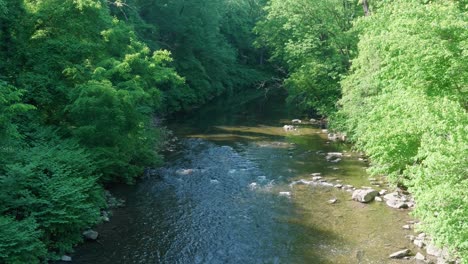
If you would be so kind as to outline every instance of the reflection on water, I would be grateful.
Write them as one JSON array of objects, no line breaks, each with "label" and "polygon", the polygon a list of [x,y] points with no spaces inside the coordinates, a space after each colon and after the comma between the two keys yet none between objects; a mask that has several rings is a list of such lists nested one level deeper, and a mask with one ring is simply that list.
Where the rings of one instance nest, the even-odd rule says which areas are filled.
[{"label": "reflection on water", "polygon": [[[269,109],[266,104],[260,112],[255,105],[227,114],[218,108],[203,110],[196,116],[171,127],[182,139],[178,144],[178,150],[163,168],[157,169],[157,175],[143,179],[137,186],[115,188],[114,193],[127,199],[127,207],[115,211],[111,223],[99,226],[100,236],[99,243],[88,243],[80,247],[74,257],[74,263],[400,263],[387,258],[389,254],[403,246],[410,247],[404,237],[406,232],[400,228],[407,219],[406,212],[388,210],[383,204],[364,205],[350,200],[351,193],[331,187],[300,185],[290,185],[292,181],[303,179],[310,180],[310,173],[319,172],[331,182],[360,186],[369,185],[363,163],[344,145],[327,141],[320,129],[303,125],[296,131],[286,133],[282,128],[285,115],[278,107],[279,103],[272,102]],[[341,151],[345,153],[343,160],[337,163],[326,162],[325,152]],[[332,205],[326,201],[335,198],[339,201]]]}]

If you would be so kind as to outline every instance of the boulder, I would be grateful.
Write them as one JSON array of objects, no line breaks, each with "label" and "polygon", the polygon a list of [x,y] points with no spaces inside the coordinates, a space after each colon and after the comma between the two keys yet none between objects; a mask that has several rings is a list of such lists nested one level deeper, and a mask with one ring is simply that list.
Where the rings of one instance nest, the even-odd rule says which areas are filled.
[{"label": "boulder", "polygon": [[291,125],[284,125],[283,128],[285,131],[291,131],[295,130],[295,127]]},{"label": "boulder", "polygon": [[85,239],[90,240],[95,240],[97,239],[99,234],[98,233],[98,232],[90,229],[85,231],[81,234],[83,235]]},{"label": "boulder", "polygon": [[291,122],[294,124],[298,124],[303,122],[299,119],[293,119]]},{"label": "boulder", "polygon": [[363,203],[367,203],[373,201],[374,199],[378,194],[379,193],[375,190],[371,189],[358,189],[353,192],[352,197],[353,200]]},{"label": "boulder", "polygon": [[408,249],[403,249],[405,250],[401,250],[393,253],[389,256],[389,258],[396,259],[400,259],[405,257],[409,255],[410,255],[411,251]]}]

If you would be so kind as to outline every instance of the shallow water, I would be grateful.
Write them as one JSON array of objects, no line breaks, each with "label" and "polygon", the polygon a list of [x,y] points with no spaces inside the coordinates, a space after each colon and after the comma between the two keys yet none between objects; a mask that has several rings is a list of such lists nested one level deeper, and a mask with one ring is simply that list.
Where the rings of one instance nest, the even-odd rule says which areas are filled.
[{"label": "shallow water", "polygon": [[[290,185],[294,181],[302,179],[311,180],[310,174],[319,172],[331,183],[351,184],[357,187],[370,185],[364,163],[358,160],[359,155],[350,151],[348,146],[340,143],[328,142],[322,130],[311,125],[299,125],[298,131],[286,132],[281,127],[291,119],[283,110],[282,103],[273,101],[265,103],[253,103],[240,108],[227,108],[225,103],[205,108],[183,122],[175,122],[171,127],[179,138],[175,152],[170,155],[166,166],[157,170],[154,176],[146,177],[135,186],[118,186],[112,191],[118,196],[127,200],[125,208],[114,210],[111,222],[98,227],[100,241],[81,245],[73,256],[74,263],[293,263],[398,263],[402,262],[388,259],[389,254],[404,247],[412,247],[404,237],[409,232],[401,228],[409,219],[407,212],[389,209],[382,203],[361,204],[351,200],[351,193],[337,188],[314,185]],[[327,162],[325,152],[339,151],[344,153],[343,160],[337,163]],[[327,202],[332,198],[339,200],[335,205]],[[290,196],[280,195],[280,192],[289,192]]]}]

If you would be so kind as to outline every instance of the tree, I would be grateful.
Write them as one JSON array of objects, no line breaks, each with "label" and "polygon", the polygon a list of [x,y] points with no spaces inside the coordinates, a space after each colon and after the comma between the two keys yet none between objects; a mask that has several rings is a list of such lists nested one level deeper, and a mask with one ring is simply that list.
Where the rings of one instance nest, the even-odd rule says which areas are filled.
[{"label": "tree", "polygon": [[351,28],[353,18],[358,15],[356,7],[351,1],[343,0],[313,1],[309,0],[291,1],[278,1],[274,0],[269,2],[266,8],[267,14],[265,18],[257,24],[256,31],[259,35],[258,45],[269,47],[271,54],[271,59],[283,63],[289,71],[289,76],[285,82],[289,94],[288,101],[305,111],[316,111],[324,115],[329,115],[335,111],[335,103],[340,96],[340,87],[339,82],[343,73],[347,72],[355,41],[355,36],[346,32]]},{"label": "tree", "polygon": [[372,15],[359,20],[355,28],[360,34],[358,49],[359,55],[354,59],[350,74],[342,81],[343,91],[340,113],[346,129],[358,148],[366,152],[372,161],[370,173],[387,175],[393,183],[407,186],[414,194],[417,204],[414,214],[422,220],[422,228],[434,237],[439,244],[458,250],[461,256],[466,256],[468,248],[466,243],[468,235],[466,225],[468,211],[460,204],[466,204],[468,197],[464,192],[467,182],[466,171],[460,163],[466,163],[468,118],[466,113],[468,76],[464,74],[468,69],[466,48],[467,30],[466,12],[461,10],[454,1],[435,1],[424,3],[417,1],[393,1],[382,4]]}]

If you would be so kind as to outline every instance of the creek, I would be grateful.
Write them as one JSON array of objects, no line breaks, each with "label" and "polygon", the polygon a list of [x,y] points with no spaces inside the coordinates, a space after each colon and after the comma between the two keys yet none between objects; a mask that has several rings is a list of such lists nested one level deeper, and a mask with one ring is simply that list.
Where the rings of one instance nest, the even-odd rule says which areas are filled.
[{"label": "creek", "polygon": [[[78,248],[73,256],[73,263],[175,263],[400,263],[401,261],[388,259],[389,254],[402,248],[413,248],[405,237],[409,232],[401,227],[410,219],[407,211],[389,209],[383,202],[364,204],[352,201],[350,192],[329,186],[290,184],[301,179],[311,180],[311,173],[320,173],[330,183],[357,186],[370,186],[365,164],[357,153],[351,151],[348,144],[327,141],[327,134],[318,127],[310,124],[299,124],[296,131],[283,131],[283,124],[290,124],[294,116],[289,115],[280,99],[258,100],[239,106],[220,100],[179,121],[172,122],[169,126],[178,139],[163,168],[156,169],[152,176],[143,177],[135,186],[116,186],[111,190],[114,195],[127,201],[125,207],[113,210],[111,222],[96,227],[100,234],[98,242],[88,242]],[[334,163],[327,161],[324,155],[329,152],[340,152],[344,154],[341,161]],[[331,199],[338,199],[334,204],[327,203]],[[290,195],[279,195],[288,191]]]}]

